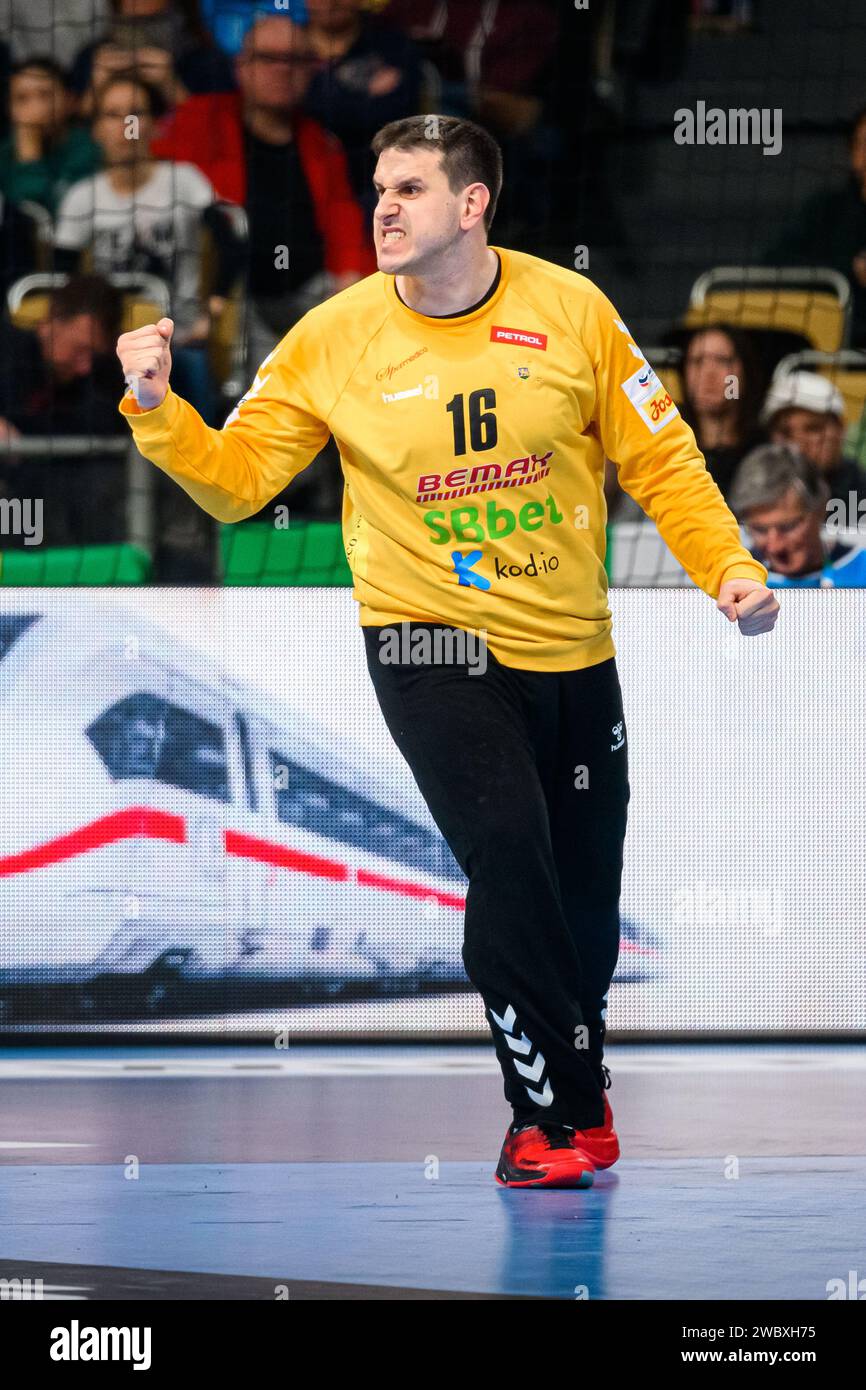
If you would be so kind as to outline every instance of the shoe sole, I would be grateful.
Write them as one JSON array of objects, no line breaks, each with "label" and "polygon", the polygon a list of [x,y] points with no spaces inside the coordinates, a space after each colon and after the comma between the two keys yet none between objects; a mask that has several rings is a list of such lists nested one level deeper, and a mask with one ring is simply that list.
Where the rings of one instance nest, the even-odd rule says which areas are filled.
[{"label": "shoe sole", "polygon": [[520,1188],[538,1188],[542,1187],[555,1188],[588,1189],[594,1184],[594,1167],[577,1169],[571,1164],[556,1164],[534,1176],[510,1176],[507,1169],[498,1168],[494,1174],[495,1181],[501,1186]]},{"label": "shoe sole", "polygon": [[498,1174],[493,1174],[498,1185],[509,1188],[541,1189],[539,1188],[583,1190],[591,1188],[594,1180],[594,1174],[590,1172],[584,1172],[577,1176],[564,1176],[558,1177],[551,1175],[541,1178],[525,1180],[507,1179],[500,1178]]}]

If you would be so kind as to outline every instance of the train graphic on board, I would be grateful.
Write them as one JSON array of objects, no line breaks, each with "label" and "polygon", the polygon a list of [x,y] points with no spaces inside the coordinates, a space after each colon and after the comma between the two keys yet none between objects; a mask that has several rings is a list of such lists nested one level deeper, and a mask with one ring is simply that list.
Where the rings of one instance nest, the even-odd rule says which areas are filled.
[{"label": "train graphic on board", "polygon": [[[0,596],[0,824],[0,1024],[23,1016],[53,1019],[151,1018],[157,1015],[469,990],[460,954],[466,880],[436,826],[412,807],[408,769],[403,787],[380,783],[365,758],[309,717],[226,675],[220,665],[132,610],[82,592],[8,591]],[[625,921],[617,982],[646,980],[657,973],[659,946],[650,933]]]}]

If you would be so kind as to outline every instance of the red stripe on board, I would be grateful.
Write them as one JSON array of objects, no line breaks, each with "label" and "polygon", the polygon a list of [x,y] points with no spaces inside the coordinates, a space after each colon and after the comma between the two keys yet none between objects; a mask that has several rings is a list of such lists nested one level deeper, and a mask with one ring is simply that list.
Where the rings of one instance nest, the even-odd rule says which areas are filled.
[{"label": "red stripe on board", "polygon": [[390,878],[364,869],[358,869],[357,880],[359,884],[401,894],[415,898],[434,899],[444,906],[459,908],[465,907],[465,898],[442,892],[437,889]]},{"label": "red stripe on board", "polygon": [[183,843],[187,840],[184,817],[145,807],[133,807],[108,815],[80,828],[30,849],[13,854],[0,857],[0,876],[24,872],[54,864],[91,850],[126,839],[140,836]]},{"label": "red stripe on board", "polygon": [[[186,828],[183,816],[145,807],[133,807],[107,816],[35,848],[0,858],[0,876],[29,871],[71,858],[81,853],[128,838],[142,837],[166,840],[178,844],[186,843]],[[225,830],[224,841],[227,853],[333,881],[348,882],[354,877],[349,866],[311,853],[299,851],[234,830]],[[447,908],[465,909],[465,897],[427,886],[396,879],[360,868],[356,876],[358,884],[417,899],[432,899]],[[623,940],[620,951],[641,955],[656,955],[655,949]]]},{"label": "red stripe on board", "polygon": [[[0,877],[24,872],[58,863],[82,853],[129,838],[144,837],[182,844],[187,842],[185,820],[180,815],[145,807],[131,807],[104,817],[34,848],[0,857]],[[334,881],[349,882],[353,875],[347,865],[313,854],[292,849],[232,829],[224,832],[225,849],[228,853]],[[356,874],[358,884],[418,899],[433,899],[442,906],[458,909],[465,909],[465,897],[361,869]],[[656,955],[656,949],[623,940],[620,951],[640,955]]]},{"label": "red stripe on board", "polygon": [[350,877],[349,866],[316,855],[295,850],[236,831],[225,830],[225,850],[229,853],[320,877],[338,881],[348,881]]}]

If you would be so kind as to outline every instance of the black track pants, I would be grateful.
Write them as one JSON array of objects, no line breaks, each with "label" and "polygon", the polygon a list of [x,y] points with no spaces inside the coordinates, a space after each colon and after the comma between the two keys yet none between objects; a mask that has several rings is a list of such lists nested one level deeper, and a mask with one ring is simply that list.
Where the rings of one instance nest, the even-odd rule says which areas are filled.
[{"label": "black track pants", "polygon": [[[559,1122],[586,1129],[603,1123],[601,1073],[606,997],[619,951],[619,901],[629,793],[626,732],[615,659],[560,674],[506,668],[488,650],[486,671],[472,674],[465,661],[433,664],[382,662],[381,628],[364,627],[367,664],[387,726],[408,763],[432,815],[468,879],[463,955],[467,976],[482,996],[504,1078],[505,1094],[519,1123]],[[409,631],[425,627],[432,633],[442,625],[411,623]]]}]

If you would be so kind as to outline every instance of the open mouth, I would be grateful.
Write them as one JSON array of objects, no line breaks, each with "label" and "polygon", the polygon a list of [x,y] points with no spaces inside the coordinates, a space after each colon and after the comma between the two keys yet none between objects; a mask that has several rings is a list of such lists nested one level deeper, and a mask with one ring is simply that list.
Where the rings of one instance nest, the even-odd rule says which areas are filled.
[{"label": "open mouth", "polygon": [[383,245],[394,245],[406,239],[406,234],[400,229],[386,229],[382,234],[381,239]]}]

